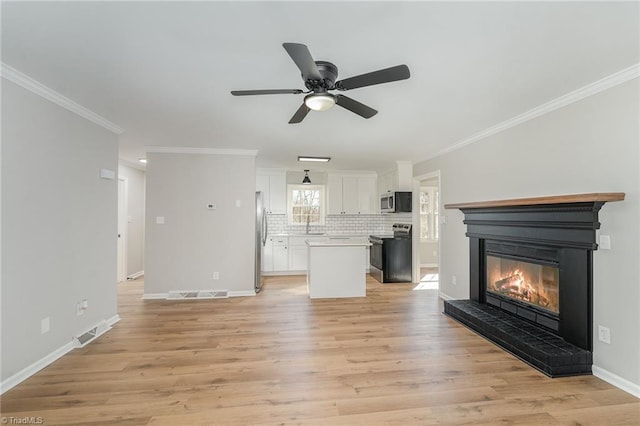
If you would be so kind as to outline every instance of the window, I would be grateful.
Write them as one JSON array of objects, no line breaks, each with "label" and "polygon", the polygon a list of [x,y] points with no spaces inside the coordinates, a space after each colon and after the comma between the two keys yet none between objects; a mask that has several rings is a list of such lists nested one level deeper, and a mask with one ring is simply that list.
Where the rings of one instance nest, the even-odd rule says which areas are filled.
[{"label": "window", "polygon": [[420,196],[420,238],[423,240],[438,240],[439,236],[438,216],[439,208],[439,198],[438,189],[435,187],[421,187]]},{"label": "window", "polygon": [[288,209],[289,223],[292,225],[305,225],[308,223],[312,225],[324,225],[324,186],[316,185],[288,185]]}]

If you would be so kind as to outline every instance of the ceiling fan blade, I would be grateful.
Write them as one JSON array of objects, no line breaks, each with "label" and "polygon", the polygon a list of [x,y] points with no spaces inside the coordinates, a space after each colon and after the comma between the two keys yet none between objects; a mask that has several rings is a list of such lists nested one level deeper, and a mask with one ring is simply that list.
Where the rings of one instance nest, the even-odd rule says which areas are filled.
[{"label": "ceiling fan blade", "polygon": [[294,124],[302,122],[302,121],[310,111],[310,108],[307,107],[305,103],[304,102],[292,117],[289,122],[289,124]]},{"label": "ceiling fan blade", "polygon": [[304,92],[299,89],[267,89],[265,90],[239,90],[231,91],[231,94],[235,96],[259,95],[282,94],[299,94]]},{"label": "ceiling fan blade", "polygon": [[283,43],[283,46],[302,73],[303,80],[322,80],[322,77],[317,67],[315,62],[306,45],[297,43]]},{"label": "ceiling fan blade", "polygon": [[396,66],[376,71],[356,76],[335,82],[335,88],[339,90],[346,90],[396,81],[410,78],[410,72],[406,64]]},{"label": "ceiling fan blade", "polygon": [[379,112],[353,99],[343,95],[339,94],[335,96],[337,105],[338,105],[359,115],[366,119],[370,118],[375,115]]}]

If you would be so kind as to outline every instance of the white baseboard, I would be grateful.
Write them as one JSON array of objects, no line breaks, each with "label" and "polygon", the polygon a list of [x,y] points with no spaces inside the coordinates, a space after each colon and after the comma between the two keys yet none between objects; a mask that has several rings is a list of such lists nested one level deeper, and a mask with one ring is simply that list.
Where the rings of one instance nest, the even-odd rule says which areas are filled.
[{"label": "white baseboard", "polygon": [[142,296],[142,300],[164,300],[168,298],[169,294],[170,293],[144,293]]},{"label": "white baseboard", "polygon": [[[142,295],[142,300],[165,300],[169,299],[169,293],[146,293]],[[255,291],[251,290],[249,291],[227,291],[228,297],[239,297],[254,296],[256,295]]]},{"label": "white baseboard", "polygon": [[0,383],[0,394],[4,393],[49,365],[75,348],[73,340],[55,350],[41,359],[21,370]]},{"label": "white baseboard", "polygon": [[438,263],[421,263],[420,265],[421,269],[422,267],[427,268],[436,268],[438,267]]},{"label": "white baseboard", "polygon": [[298,271],[284,271],[266,272],[262,272],[261,275],[264,276],[280,276],[301,275],[306,275],[307,271],[305,270],[300,270]]},{"label": "white baseboard", "polygon": [[118,314],[117,314],[112,317],[106,320],[108,325],[111,327],[112,326],[121,320]]},{"label": "white baseboard", "polygon": [[595,365],[592,365],[592,371],[593,375],[628,393],[629,393],[637,398],[640,398],[640,385],[629,381],[609,371]]},{"label": "white baseboard", "polygon": [[[39,360],[21,370],[0,383],[0,395],[14,387],[73,350],[76,346],[73,338],[70,342],[55,350]],[[108,328],[102,330],[96,337],[98,337],[110,330],[112,325],[118,322],[120,318],[118,314],[106,320]]]},{"label": "white baseboard", "polygon": [[249,291],[229,291],[228,294],[229,297],[239,297],[256,296],[256,292],[253,290]]},{"label": "white baseboard", "polygon": [[445,300],[454,300],[454,298],[446,294],[441,291],[439,291],[439,298]]},{"label": "white baseboard", "polygon": [[143,270],[132,274],[126,277],[127,280],[134,280],[144,275],[144,270]]}]

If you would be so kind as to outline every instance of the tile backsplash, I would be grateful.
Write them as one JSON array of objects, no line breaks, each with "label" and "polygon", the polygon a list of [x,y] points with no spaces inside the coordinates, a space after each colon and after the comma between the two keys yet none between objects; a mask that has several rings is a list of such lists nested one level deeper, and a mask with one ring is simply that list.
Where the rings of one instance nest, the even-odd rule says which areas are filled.
[{"label": "tile backsplash", "polygon": [[[361,214],[351,215],[332,215],[326,216],[324,225],[310,225],[310,232],[316,233],[362,235],[392,234],[393,223],[411,223],[411,213],[400,213],[396,214],[373,214],[365,215]],[[282,234],[297,234],[306,232],[306,225],[289,225],[287,215],[283,214],[267,214],[268,230],[269,235]]]}]

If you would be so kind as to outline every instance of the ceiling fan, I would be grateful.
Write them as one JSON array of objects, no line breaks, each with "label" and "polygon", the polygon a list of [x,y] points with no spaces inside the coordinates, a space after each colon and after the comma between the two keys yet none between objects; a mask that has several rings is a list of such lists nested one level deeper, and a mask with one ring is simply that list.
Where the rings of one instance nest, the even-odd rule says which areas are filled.
[{"label": "ceiling fan", "polygon": [[308,91],[297,89],[236,90],[230,92],[235,96],[282,94],[306,94],[303,103],[290,120],[288,124],[299,123],[306,117],[310,110],[321,111],[327,110],[336,104],[367,119],[375,115],[377,111],[353,99],[341,94],[332,94],[328,92],[334,90],[343,91],[410,78],[410,73],[407,65],[400,65],[360,75],[337,81],[338,71],[337,67],[332,63],[324,61],[315,61],[306,45],[297,43],[283,43],[284,48],[302,73],[302,78]]}]

